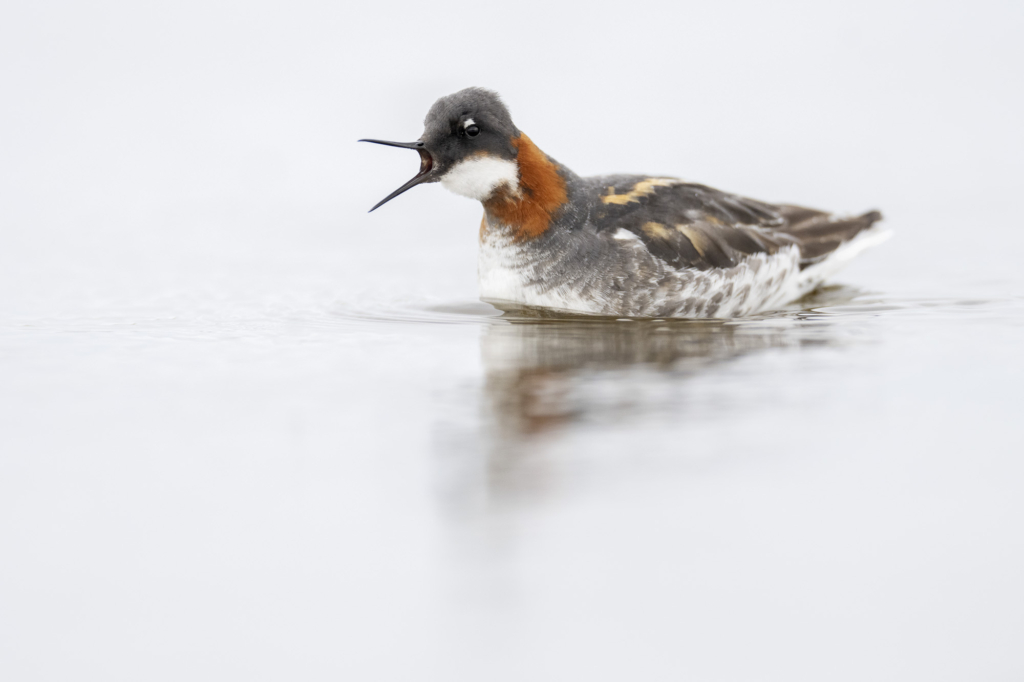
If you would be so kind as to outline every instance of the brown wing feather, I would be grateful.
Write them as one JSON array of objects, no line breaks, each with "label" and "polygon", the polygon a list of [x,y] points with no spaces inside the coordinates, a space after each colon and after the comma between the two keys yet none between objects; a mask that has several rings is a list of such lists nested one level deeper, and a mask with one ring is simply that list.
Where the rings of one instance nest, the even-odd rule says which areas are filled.
[{"label": "brown wing feather", "polygon": [[837,218],[827,213],[795,206],[779,206],[780,212],[787,217],[787,223],[778,229],[794,237],[799,245],[801,253],[801,268],[821,260],[841,245],[883,218],[879,211],[871,211],[856,217]]},{"label": "brown wing feather", "polygon": [[773,205],[722,192],[702,185],[675,180],[637,176],[611,176],[590,179],[598,188],[600,204],[590,217],[598,230],[626,229],[638,236],[652,253],[674,267],[704,269],[733,267],[745,258],[756,253],[774,253],[783,246],[798,245],[801,255],[801,268],[816,262],[882,218],[876,210],[854,218],[837,218],[826,212],[790,205]]}]

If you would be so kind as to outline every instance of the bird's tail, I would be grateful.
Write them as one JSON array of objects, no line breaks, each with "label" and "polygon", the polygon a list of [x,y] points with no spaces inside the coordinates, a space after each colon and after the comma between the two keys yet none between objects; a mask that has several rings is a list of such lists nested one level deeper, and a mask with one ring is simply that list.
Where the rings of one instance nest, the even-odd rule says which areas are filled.
[{"label": "bird's tail", "polygon": [[798,287],[801,296],[811,291],[833,275],[864,250],[882,243],[892,236],[892,232],[876,223],[883,218],[879,211],[871,211],[858,217],[838,220],[822,225],[807,227],[800,236],[801,260],[801,269]]},{"label": "bird's tail", "polygon": [[844,218],[836,218],[826,213],[794,206],[781,206],[781,211],[789,224],[779,230],[794,237],[799,245],[802,270],[831,259],[843,245],[850,244],[860,234],[869,231],[876,232],[875,224],[882,219],[882,214],[875,209],[859,216]]}]

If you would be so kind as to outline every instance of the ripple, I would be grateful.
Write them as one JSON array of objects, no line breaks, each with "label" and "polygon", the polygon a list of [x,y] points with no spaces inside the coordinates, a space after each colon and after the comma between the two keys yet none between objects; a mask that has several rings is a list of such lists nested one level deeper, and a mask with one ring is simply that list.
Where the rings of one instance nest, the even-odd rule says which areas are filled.
[{"label": "ripple", "polygon": [[[441,302],[410,299],[388,300],[369,300],[359,303],[348,301],[338,303],[330,307],[329,316],[338,321],[366,323],[449,325],[538,324],[577,324],[592,325],[650,323],[677,325],[690,325],[753,322],[790,318],[807,320],[814,315],[835,314],[842,310],[849,312],[873,312],[901,307],[891,302],[868,301],[864,299],[873,295],[858,288],[838,285],[823,288],[781,310],[729,321],[717,320],[672,318],[630,318],[594,315],[515,304],[510,302],[460,301]],[[859,306],[849,305],[855,300],[864,302]]]},{"label": "ripple", "polygon": [[334,318],[341,321],[393,324],[471,325],[491,324],[503,315],[502,311],[489,304],[479,301],[460,301],[443,303],[415,301],[376,301],[362,306],[349,303],[339,304],[331,308],[331,313]]},{"label": "ripple", "polygon": [[284,335],[357,328],[367,331],[394,326],[466,326],[489,327],[511,325],[548,326],[585,332],[599,326],[610,330],[632,325],[659,331],[695,331],[703,327],[733,326],[753,331],[768,327],[792,327],[799,324],[805,330],[811,325],[846,320],[886,317],[983,318],[1018,318],[1024,299],[1019,296],[988,298],[899,297],[842,285],[824,287],[781,310],[730,320],[701,320],[670,318],[620,318],[572,313],[499,302],[494,304],[478,300],[443,300],[409,297],[384,298],[370,296],[356,300],[331,300],[330,294],[269,301],[217,301],[217,305],[199,306],[190,300],[170,305],[114,306],[97,314],[13,319],[2,325],[9,330],[59,331],[73,333],[102,333],[121,332],[163,335],[210,336],[238,332],[253,336]]}]

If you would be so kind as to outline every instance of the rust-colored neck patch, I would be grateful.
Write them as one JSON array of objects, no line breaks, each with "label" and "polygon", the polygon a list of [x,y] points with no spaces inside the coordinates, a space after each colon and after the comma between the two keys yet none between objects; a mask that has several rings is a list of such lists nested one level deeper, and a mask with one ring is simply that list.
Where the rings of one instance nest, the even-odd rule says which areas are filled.
[{"label": "rust-colored neck patch", "polygon": [[517,160],[520,176],[518,192],[502,189],[484,203],[485,221],[492,216],[498,222],[511,228],[516,241],[530,240],[540,236],[549,229],[553,213],[568,201],[566,183],[559,173],[556,165],[522,132],[519,137],[511,141],[518,151]]}]

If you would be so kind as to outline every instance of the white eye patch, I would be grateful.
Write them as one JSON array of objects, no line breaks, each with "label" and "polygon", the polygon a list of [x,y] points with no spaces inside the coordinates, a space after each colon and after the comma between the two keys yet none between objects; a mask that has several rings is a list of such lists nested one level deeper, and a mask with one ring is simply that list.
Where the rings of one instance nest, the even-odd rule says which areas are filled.
[{"label": "white eye patch", "polygon": [[463,129],[465,129],[473,125],[475,125],[475,121],[471,118],[468,118],[463,124]]},{"label": "white eye patch", "polygon": [[507,185],[514,194],[519,191],[518,174],[518,166],[516,162],[491,156],[476,156],[464,160],[453,166],[441,179],[442,186],[454,193],[484,202],[501,185]]}]

